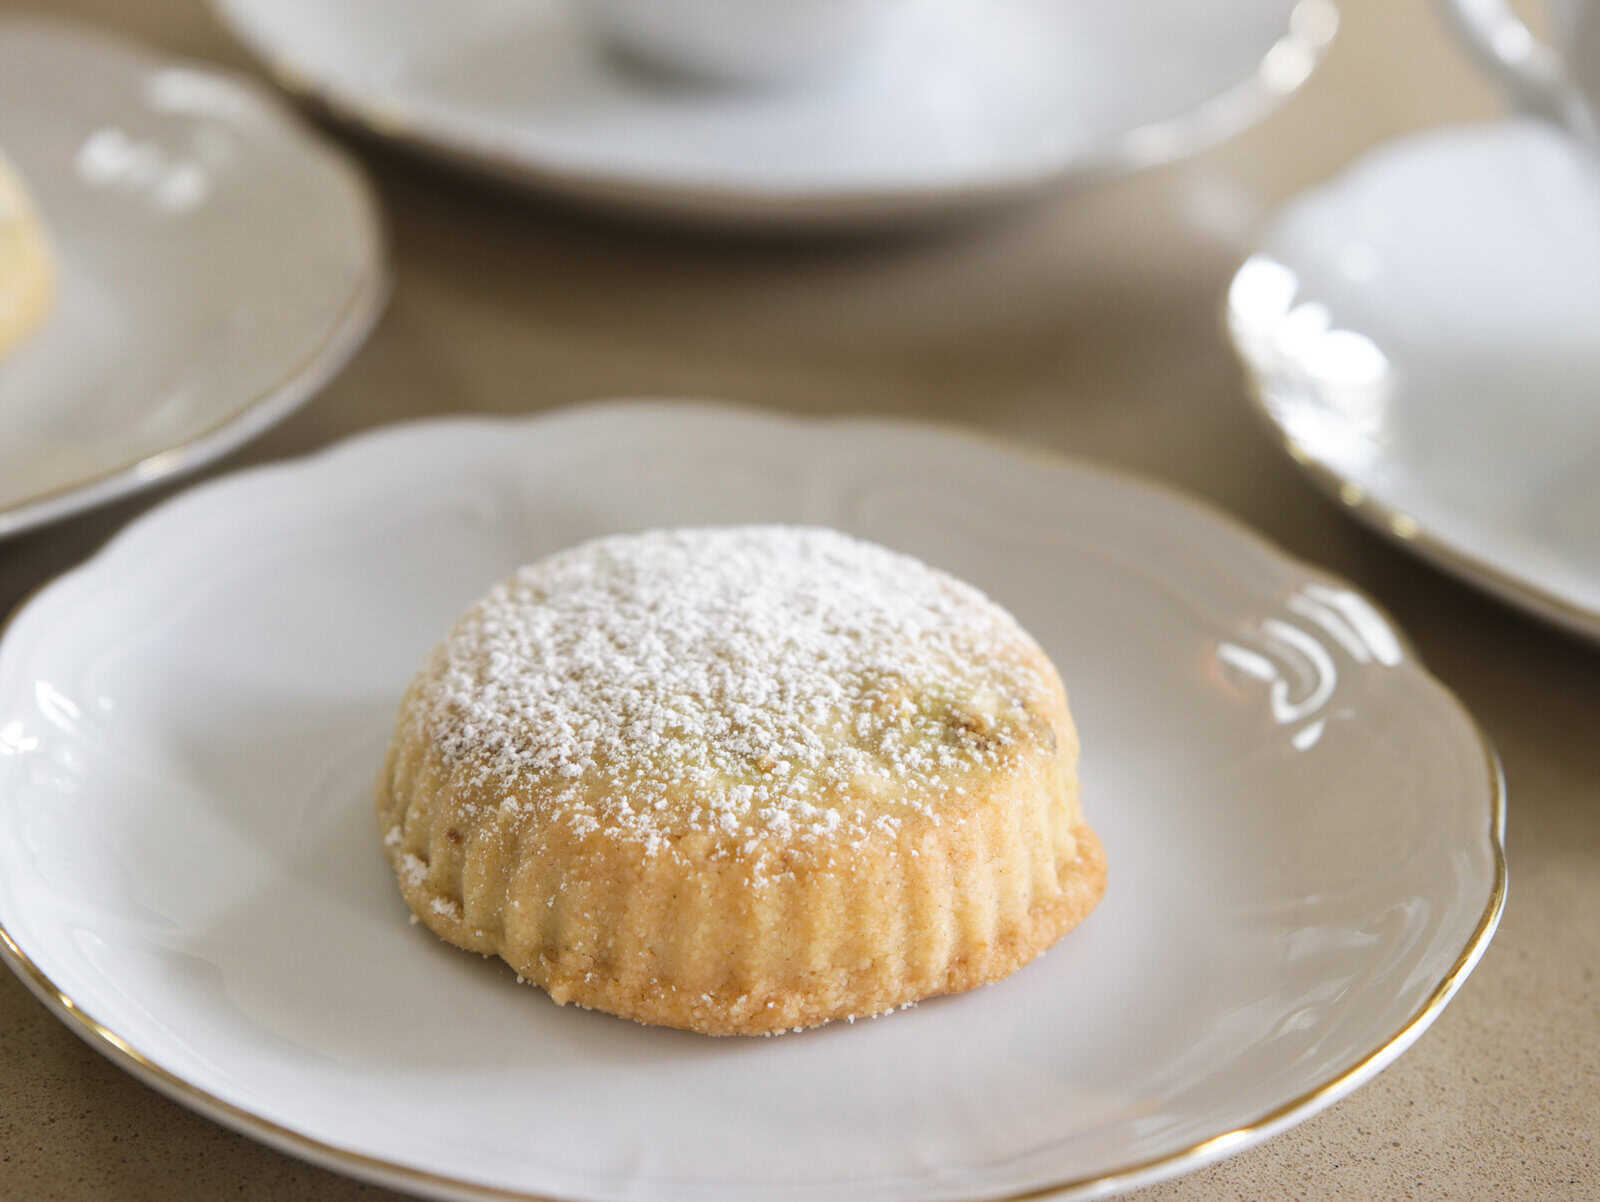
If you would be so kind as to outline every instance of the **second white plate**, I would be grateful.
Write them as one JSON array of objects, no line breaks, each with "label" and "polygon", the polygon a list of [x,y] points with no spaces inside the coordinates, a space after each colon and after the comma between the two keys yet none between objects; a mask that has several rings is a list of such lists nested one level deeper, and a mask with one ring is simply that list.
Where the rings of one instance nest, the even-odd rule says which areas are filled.
[{"label": "second white plate", "polygon": [[213,0],[218,13],[288,88],[321,100],[337,115],[370,131],[518,183],[603,205],[697,221],[770,226],[860,226],[968,212],[1063,181],[1137,168],[1192,153],[1260,119],[1311,74],[1333,36],[1338,17],[1329,0],[1235,0],[1198,6],[1190,0],[1145,0],[1135,5],[1029,0],[917,0],[881,55],[817,85],[765,90],[703,88],[644,76],[607,56],[578,17],[581,0],[357,0],[331,6],[318,0]]},{"label": "second white plate", "polygon": [[358,169],[257,84],[206,66],[167,58],[86,28],[8,17],[0,22],[0,145],[15,162],[36,202],[56,260],[55,303],[42,324],[0,361],[0,538],[164,480],[221,455],[283,417],[328,381],[359,346],[381,310],[387,292],[381,225],[375,201]]},{"label": "second white plate", "polygon": [[[166,503],[22,609],[0,643],[0,924],[7,958],[34,990],[100,1050],[189,1105],[277,1146],[348,1172],[442,1197],[664,1202],[846,1202],[1101,1195],[1185,1170],[1248,1146],[1331,1103],[1395,1058],[1439,1012],[1487,945],[1504,897],[1499,772],[1475,725],[1365,598],[1180,497],[1098,471],[949,432],[879,421],[803,422],[704,406],[618,403],[526,421],[436,421],[359,437],[321,456],[212,483]],[[516,565],[600,531],[755,520],[826,523],[910,552],[976,583],[1017,614],[1061,667],[1083,735],[1085,804],[1108,849],[1111,888],[1098,911],[1043,959],[997,985],[876,1020],[765,1040],[714,1040],[555,1006],[500,965],[458,952],[409,923],[378,841],[371,792],[402,689],[457,612]]]},{"label": "second white plate", "polygon": [[1600,210],[1600,166],[1561,134],[1540,122],[1518,121],[1427,132],[1383,148],[1277,215],[1230,286],[1228,328],[1250,377],[1256,403],[1296,460],[1339,501],[1409,548],[1505,599],[1581,634],[1600,641]]}]

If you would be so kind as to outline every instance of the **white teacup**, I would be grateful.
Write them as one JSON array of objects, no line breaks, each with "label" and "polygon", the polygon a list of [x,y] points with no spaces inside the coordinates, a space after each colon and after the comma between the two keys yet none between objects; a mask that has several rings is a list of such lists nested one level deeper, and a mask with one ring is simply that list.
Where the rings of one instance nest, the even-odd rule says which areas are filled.
[{"label": "white teacup", "polygon": [[1600,153],[1600,0],[1548,0],[1553,39],[1549,44],[1538,39],[1503,0],[1440,0],[1441,10],[1477,60],[1505,85],[1520,109],[1558,122]]},{"label": "white teacup", "polygon": [[910,0],[579,0],[598,33],[627,55],[681,74],[727,82],[748,83],[785,83],[822,75],[869,52],[887,35],[891,21]]}]

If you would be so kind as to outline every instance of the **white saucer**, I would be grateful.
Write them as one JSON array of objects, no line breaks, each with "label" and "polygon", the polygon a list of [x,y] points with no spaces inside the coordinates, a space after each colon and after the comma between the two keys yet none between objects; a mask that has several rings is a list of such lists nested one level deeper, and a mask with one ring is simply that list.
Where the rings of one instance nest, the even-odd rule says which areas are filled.
[{"label": "white saucer", "polygon": [[922,0],[881,54],[822,83],[762,92],[652,78],[604,53],[580,22],[572,0],[347,0],[212,0],[220,16],[288,88],[319,100],[349,123],[510,180],[593,203],[706,222],[796,226],[857,225],[967,212],[1068,180],[1149,165],[1193,152],[1259,119],[1309,76],[1332,37],[1338,20],[1329,0],[1145,0],[1137,4],[1087,4],[1074,0]]},{"label": "white saucer", "polygon": [[1592,638],[1600,638],[1600,170],[1557,133],[1537,123],[1508,122],[1425,133],[1380,150],[1323,188],[1292,204],[1274,220],[1229,289],[1228,325],[1263,412],[1311,475],[1353,511],[1442,566],[1521,606]]},{"label": "white saucer", "polygon": [[[1504,902],[1503,795],[1494,757],[1471,719],[1364,597],[1184,498],[1117,476],[954,432],[880,421],[802,422],[717,407],[640,403],[584,407],[537,419],[432,421],[364,435],[313,458],[238,474],[167,501],[17,613],[0,646],[0,947],[28,985],[96,1048],[176,1099],[277,1147],[353,1174],[439,1197],[675,1202],[834,1202],[1101,1196],[1191,1169],[1251,1145],[1327,1106],[1392,1061],[1437,1015],[1486,947]],[[458,952],[409,922],[379,843],[371,793],[402,689],[457,612],[515,565],[600,531],[748,519],[828,523],[913,553],[975,582],[1016,613],[1061,667],[1083,735],[1085,804],[1109,851],[1110,891],[1098,911],[1043,959],[998,985],[875,1020],[767,1040],[714,1040],[555,1006],[499,964]]]},{"label": "white saucer", "polygon": [[39,209],[57,265],[55,304],[42,326],[0,361],[0,537],[129,493],[215,458],[287,414],[331,378],[365,337],[386,294],[380,224],[371,192],[349,162],[258,85],[208,68],[160,57],[87,29],[22,19],[0,19],[0,146],[14,160]]}]

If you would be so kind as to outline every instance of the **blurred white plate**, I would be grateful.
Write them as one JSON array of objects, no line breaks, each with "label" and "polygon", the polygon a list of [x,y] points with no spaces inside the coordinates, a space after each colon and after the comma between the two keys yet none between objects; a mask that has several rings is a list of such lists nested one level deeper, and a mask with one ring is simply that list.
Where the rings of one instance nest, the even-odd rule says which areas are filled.
[{"label": "blurred white plate", "polygon": [[1600,639],[1600,167],[1545,125],[1521,121],[1430,132],[1384,147],[1274,218],[1231,286],[1226,318],[1261,411],[1311,476],[1350,509],[1416,552],[1513,603],[1591,638]]},{"label": "blurred white plate", "polygon": [[[21,610],[0,644],[0,922],[21,977],[98,1049],[184,1103],[283,1149],[363,1177],[442,1197],[771,1202],[995,1198],[1059,1186],[1063,1196],[1095,1196],[1180,1172],[1246,1147],[1327,1105],[1384,1067],[1436,1016],[1486,946],[1504,899],[1501,784],[1493,755],[1470,718],[1366,599],[1183,498],[1109,474],[951,432],[878,421],[801,422],[728,409],[655,403],[595,405],[532,420],[431,421],[362,436],[314,458],[236,475],[170,500]],[[822,522],[906,550],[975,582],[1015,612],[1060,665],[1083,733],[1087,807],[1109,850],[1111,887],[1102,908],[1042,960],[998,985],[867,1022],[767,1040],[714,1040],[555,1006],[500,965],[447,947],[408,919],[379,845],[371,793],[402,688],[456,613],[515,565],[604,530],[744,520]]]},{"label": "blurred white plate", "polygon": [[970,211],[1068,180],[1133,169],[1192,153],[1258,120],[1310,76],[1338,22],[1330,0],[1146,0],[1132,5],[1056,0],[920,0],[881,55],[821,84],[757,91],[665,81],[616,62],[595,43],[570,0],[345,0],[212,0],[221,17],[287,88],[318,99],[347,122],[512,181],[594,203],[699,221],[782,226],[865,225]]},{"label": "blurred white plate", "polygon": [[83,28],[12,18],[0,20],[0,146],[15,161],[40,211],[57,262],[54,306],[42,326],[0,362],[0,537],[106,501],[212,460],[280,419],[330,379],[364,338],[386,296],[381,234],[374,199],[356,170],[273,97],[250,82],[191,63],[170,60]]}]

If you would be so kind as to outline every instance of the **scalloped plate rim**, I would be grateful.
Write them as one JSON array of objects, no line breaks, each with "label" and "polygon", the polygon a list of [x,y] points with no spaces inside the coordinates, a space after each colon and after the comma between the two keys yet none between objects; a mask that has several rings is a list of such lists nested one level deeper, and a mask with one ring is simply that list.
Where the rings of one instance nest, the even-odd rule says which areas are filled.
[{"label": "scalloped plate rim", "polygon": [[[1038,451],[956,425],[873,417],[803,417],[713,402],[636,398],[580,403],[529,416],[461,416],[415,419],[355,434],[294,459],[256,466],[213,480],[167,501],[128,525],[83,564],[47,582],[16,606],[0,627],[0,666],[17,620],[48,605],[53,591],[88,578],[139,547],[139,540],[176,510],[200,511],[209,492],[336,466],[341,459],[373,451],[386,440],[426,439],[432,429],[521,429],[561,420],[586,421],[630,412],[683,413],[769,424],[844,429],[867,426],[887,431],[907,428],[947,438],[966,438],[1029,457],[1062,471],[1087,473],[1112,484],[1158,495],[1162,504],[1197,512],[1257,559],[1285,574],[1336,584],[1366,598],[1341,578],[1291,557],[1232,516],[1164,484],[1049,451]],[[1431,687],[1476,736],[1482,748],[1488,805],[1486,839],[1494,866],[1488,899],[1473,935],[1421,1008],[1398,1030],[1315,1089],[1288,1100],[1251,1123],[1217,1133],[1199,1143],[1144,1162],[1114,1167],[1094,1176],[1003,1195],[1007,1200],[1102,1197],[1185,1173],[1249,1148],[1331,1105],[1376,1074],[1406,1050],[1436,1018],[1481,958],[1501,918],[1506,895],[1504,778],[1493,747],[1460,700],[1422,665],[1408,639],[1376,603],[1371,603],[1405,648],[1408,671]],[[82,1009],[42,972],[0,923],[0,955],[26,986],[84,1041],[146,1083],[190,1108],[282,1151],[362,1179],[446,1198],[547,1201],[546,1195],[481,1184],[356,1151],[263,1118],[168,1071]]]}]

